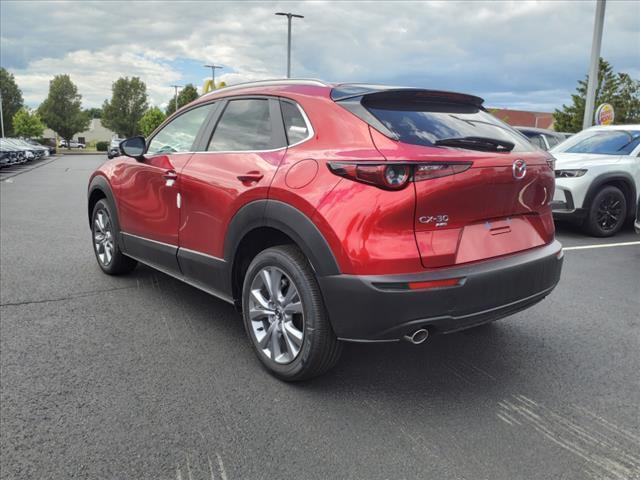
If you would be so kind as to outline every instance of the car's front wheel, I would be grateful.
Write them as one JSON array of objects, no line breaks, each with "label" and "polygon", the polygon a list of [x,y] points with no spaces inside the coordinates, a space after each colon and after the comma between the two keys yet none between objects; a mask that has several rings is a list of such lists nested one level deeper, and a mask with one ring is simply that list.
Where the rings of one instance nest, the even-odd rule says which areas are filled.
[{"label": "car's front wheel", "polygon": [[137,261],[124,255],[121,251],[117,240],[119,232],[113,218],[112,208],[106,199],[101,199],[95,204],[92,215],[92,236],[94,251],[99,266],[106,273],[112,275],[117,275],[127,273],[133,270],[137,266]]},{"label": "car's front wheel", "polygon": [[611,236],[617,233],[622,227],[625,221],[627,214],[627,209],[625,196],[621,190],[614,186],[606,186],[599,191],[595,196],[589,207],[588,214],[584,226],[588,233],[594,236],[601,237]]},{"label": "car's front wheel", "polygon": [[342,346],[336,337],[330,324],[315,275],[305,255],[292,244],[265,249],[255,257],[248,268],[243,284],[243,315],[245,327],[254,349],[261,362],[272,374],[286,381],[296,381],[308,379],[322,374],[335,365],[339,358]]}]

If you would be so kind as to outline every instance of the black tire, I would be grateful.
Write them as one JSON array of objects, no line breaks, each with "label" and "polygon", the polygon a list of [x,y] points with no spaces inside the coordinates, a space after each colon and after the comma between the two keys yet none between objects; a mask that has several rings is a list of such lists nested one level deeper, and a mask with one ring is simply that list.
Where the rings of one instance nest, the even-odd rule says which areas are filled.
[{"label": "black tire", "polygon": [[606,186],[598,191],[588,208],[588,214],[583,226],[588,234],[598,237],[606,237],[615,235],[621,229],[625,222],[627,215],[627,208],[625,196],[621,190],[614,186]]},{"label": "black tire", "polygon": [[[295,245],[284,245],[267,249],[259,253],[250,264],[244,279],[242,300],[244,325],[254,351],[264,366],[275,376],[286,381],[299,381],[322,375],[338,362],[342,349],[342,344],[337,338],[330,324],[316,277],[305,255]],[[301,303],[302,317],[298,318],[298,327],[303,334],[299,350],[295,357],[287,363],[278,363],[272,356],[268,356],[259,345],[254,327],[262,322],[266,325],[265,330],[270,328],[271,323],[278,321],[274,315],[252,322],[250,314],[250,300],[252,286],[264,269],[274,269],[283,274],[279,282],[286,289],[292,288],[290,282],[294,285]],[[281,350],[291,350],[287,345],[283,327],[278,328],[271,335],[279,335],[278,340]],[[286,322],[285,307],[280,318],[281,325]],[[252,296],[253,305],[257,304]]]},{"label": "black tire", "polygon": [[[137,266],[137,261],[131,258],[126,256],[122,253],[118,244],[119,232],[117,225],[114,219],[113,209],[106,199],[101,199],[95,204],[92,214],[91,228],[93,249],[96,256],[97,263],[104,273],[111,275],[119,275],[131,272]],[[110,246],[110,255],[107,255],[107,242]],[[101,237],[105,241],[98,241]]]}]

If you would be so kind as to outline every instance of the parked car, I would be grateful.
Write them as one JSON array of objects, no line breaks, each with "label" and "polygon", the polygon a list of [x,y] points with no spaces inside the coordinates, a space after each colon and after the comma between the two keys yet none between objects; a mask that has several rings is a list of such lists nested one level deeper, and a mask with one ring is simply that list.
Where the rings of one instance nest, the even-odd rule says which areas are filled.
[{"label": "parked car", "polygon": [[91,175],[88,190],[88,214],[97,265],[108,275],[125,274],[142,262],[231,303],[242,312],[245,328],[258,358],[271,373],[286,381],[300,380],[323,373],[337,362],[343,342],[424,342],[430,334],[452,332],[486,323],[528,308],[549,294],[559,280],[563,256],[560,243],[555,239],[550,202],[554,186],[553,159],[485,110],[482,99],[471,95],[417,89],[293,80],[235,85],[207,94],[179,110],[149,138],[133,137],[120,144],[124,155],[106,162]]},{"label": "parked car", "polygon": [[82,149],[86,148],[86,144],[75,141],[72,140],[69,144],[69,146],[67,146],[67,141],[63,139],[59,143],[59,147],[61,148],[63,147],[72,149],[75,148]]},{"label": "parked car", "polygon": [[55,146],[49,145],[44,145],[40,143],[33,139],[25,139],[26,142],[34,146],[38,146],[43,147],[47,149],[49,155],[52,155],[56,153],[56,149]]},{"label": "parked car", "polygon": [[11,139],[18,143],[31,150],[34,154],[36,159],[50,156],[49,155],[49,148],[43,146],[36,142],[33,143],[25,139],[19,138],[15,138]]},{"label": "parked car", "polygon": [[14,146],[10,143],[6,141],[6,138],[0,138],[0,167],[7,167],[26,162],[25,158],[24,151]]},{"label": "parked car", "polygon": [[551,130],[531,127],[524,127],[516,126],[514,128],[524,135],[535,145],[545,150],[549,150],[557,145],[566,139],[565,134],[559,133]]},{"label": "parked car", "polygon": [[634,223],[634,228],[636,233],[640,235],[640,198],[639,200],[636,209],[636,217]]},{"label": "parked car", "polygon": [[19,155],[20,157],[20,152],[4,144],[4,142],[0,142],[0,167],[6,167],[15,165],[20,163]]},{"label": "parked car", "polygon": [[574,134],[575,133],[565,132],[555,132],[558,133],[560,135],[561,135],[565,138],[562,140],[565,140],[573,136]]},{"label": "parked car", "polygon": [[110,159],[115,157],[121,155],[120,149],[119,147],[120,143],[125,139],[122,138],[113,138],[110,143],[109,146],[107,154],[108,158]]},{"label": "parked car", "polygon": [[30,147],[23,145],[22,142],[17,142],[16,139],[6,137],[1,139],[3,145],[14,150],[18,152],[18,163],[20,164],[25,163],[32,160],[36,157],[37,152]]},{"label": "parked car", "polygon": [[640,179],[640,125],[616,125],[614,126],[597,126],[586,129],[567,140],[551,151],[556,160],[556,190],[554,194],[553,209],[554,217],[560,220],[568,220],[581,224],[589,234],[600,237],[615,235],[622,227],[627,220],[631,220],[634,216],[638,199]]}]

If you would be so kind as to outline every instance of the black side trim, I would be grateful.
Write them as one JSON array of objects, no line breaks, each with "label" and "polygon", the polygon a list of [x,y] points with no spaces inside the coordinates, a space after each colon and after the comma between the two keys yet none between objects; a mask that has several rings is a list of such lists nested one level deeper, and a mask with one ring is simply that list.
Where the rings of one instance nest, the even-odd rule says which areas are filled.
[{"label": "black side trim", "polygon": [[600,175],[593,180],[590,186],[582,206],[584,209],[588,210],[593,199],[603,184],[613,181],[621,181],[628,187],[631,193],[631,196],[626,198],[627,201],[628,217],[633,218],[635,212],[635,208],[637,196],[637,192],[633,178],[629,173],[622,171],[618,171],[614,172],[608,172]]},{"label": "black side trim", "polygon": [[271,227],[281,231],[293,239],[306,255],[318,276],[337,275],[341,272],[328,244],[313,222],[303,213],[291,206],[280,201],[268,200],[260,200],[248,204],[239,210],[230,223],[227,232],[224,249],[224,255],[225,261],[232,265],[237,247],[240,243],[243,237],[253,229],[264,226]]},{"label": "black side trim", "polygon": [[[118,209],[116,201],[110,186],[106,178],[101,175],[96,175],[91,181],[88,188],[88,219],[90,229],[91,227],[91,217],[93,212],[91,210],[90,203],[92,196],[99,190],[106,198],[109,203],[113,208],[113,216],[112,220],[118,232],[120,232],[120,228],[118,214]],[[120,234],[117,239],[118,245],[123,250],[123,242],[122,237]]]},{"label": "black side trim", "polygon": [[[87,196],[88,202],[96,190],[101,191],[108,200],[112,206],[116,207],[114,197],[110,186],[107,180],[104,176],[100,175],[96,175],[91,181],[88,187],[88,191]],[[88,210],[88,220],[91,228],[91,221],[92,211]]]},{"label": "black side trim", "polygon": [[154,241],[123,232],[120,233],[123,241],[123,253],[140,260],[144,263],[154,267],[166,273],[177,274],[181,273],[177,258],[177,253],[178,247],[176,246]]},{"label": "black side trim", "polygon": [[177,255],[178,262],[183,275],[193,283],[208,291],[218,292],[214,294],[220,297],[227,298],[231,298],[231,289],[229,283],[230,273],[228,270],[228,263],[223,260],[208,255],[193,251],[179,248]]},{"label": "black side trim", "polygon": [[328,244],[314,223],[304,214],[290,205],[277,201],[268,201],[265,213],[266,225],[281,230],[295,241],[307,257],[318,276],[337,275],[340,271],[334,256]]}]

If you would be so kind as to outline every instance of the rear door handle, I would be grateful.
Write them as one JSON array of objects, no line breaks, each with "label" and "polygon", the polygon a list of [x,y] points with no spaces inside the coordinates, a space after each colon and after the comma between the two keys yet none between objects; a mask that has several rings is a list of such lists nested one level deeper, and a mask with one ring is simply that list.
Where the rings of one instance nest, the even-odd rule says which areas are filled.
[{"label": "rear door handle", "polygon": [[259,182],[264,176],[264,175],[257,171],[251,171],[243,175],[239,175],[237,178],[244,184],[251,184]]},{"label": "rear door handle", "polygon": [[174,185],[177,178],[177,173],[173,170],[167,170],[163,175],[163,176],[165,180],[165,184],[167,187],[171,187]]}]

